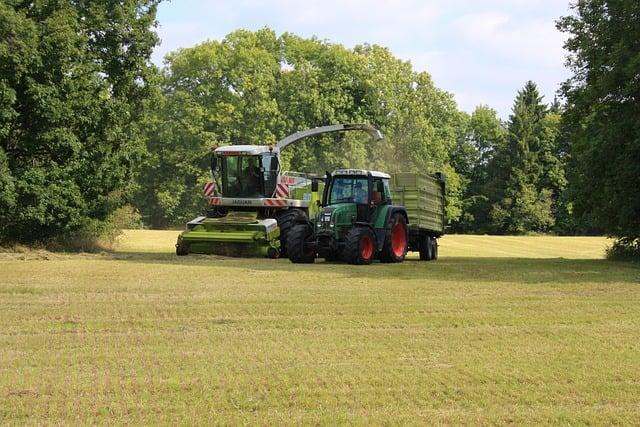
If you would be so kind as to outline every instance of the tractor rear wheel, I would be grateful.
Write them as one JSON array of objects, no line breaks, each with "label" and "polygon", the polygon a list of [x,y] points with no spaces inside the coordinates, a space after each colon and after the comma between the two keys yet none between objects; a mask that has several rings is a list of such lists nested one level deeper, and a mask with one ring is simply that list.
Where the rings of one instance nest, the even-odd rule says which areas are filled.
[{"label": "tractor rear wheel", "polygon": [[430,236],[425,235],[421,237],[420,245],[419,250],[420,256],[420,260],[429,261],[433,259],[433,241],[434,239]]},{"label": "tractor rear wheel", "polygon": [[343,255],[345,261],[351,264],[364,265],[369,264],[373,261],[376,250],[376,242],[374,233],[368,227],[355,227],[349,230],[345,239],[345,245]]},{"label": "tractor rear wheel", "polygon": [[387,229],[385,241],[381,255],[381,262],[391,263],[404,261],[408,248],[408,234],[405,216],[400,213],[394,213],[387,224]]},{"label": "tractor rear wheel", "polygon": [[313,230],[309,224],[297,224],[292,228],[288,234],[287,247],[288,245],[288,256],[291,262],[296,263],[314,263],[316,256],[316,247],[313,235]]},{"label": "tractor rear wheel", "polygon": [[300,209],[287,209],[276,216],[277,222],[280,229],[280,238],[281,244],[280,251],[282,256],[287,256],[287,246],[288,236],[294,226],[295,226],[301,222],[304,222],[308,219],[306,213]]}]

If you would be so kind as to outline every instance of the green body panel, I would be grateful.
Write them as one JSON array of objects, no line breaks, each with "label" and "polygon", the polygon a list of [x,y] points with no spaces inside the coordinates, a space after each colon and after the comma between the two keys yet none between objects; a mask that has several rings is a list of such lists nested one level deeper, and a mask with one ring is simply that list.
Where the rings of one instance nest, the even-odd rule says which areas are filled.
[{"label": "green body panel", "polygon": [[317,214],[319,210],[319,206],[324,188],[324,184],[320,181],[318,184],[318,192],[313,192],[310,185],[298,187],[291,189],[289,195],[289,199],[310,201],[309,208],[309,218],[313,218]]},{"label": "green body panel", "polygon": [[391,205],[382,205],[377,208],[372,218],[372,222],[375,228],[385,228],[386,224],[386,219],[387,213]]},{"label": "green body panel", "polygon": [[312,221],[315,232],[330,232],[337,238],[344,235],[347,229],[351,227],[353,221],[356,216],[356,205],[352,203],[341,203],[339,204],[331,205],[332,210],[331,215],[331,221],[322,221],[322,208],[317,209],[316,215],[313,216],[314,220]]},{"label": "green body panel", "polygon": [[410,229],[425,230],[438,235],[444,234],[445,227],[444,184],[442,180],[435,177],[416,173],[398,173],[391,176],[390,182],[393,204],[395,205],[404,206],[407,211]]},{"label": "green body panel", "polygon": [[[329,206],[334,210],[331,213],[331,221],[322,221],[321,219],[323,214],[319,211],[314,218],[313,225],[316,232],[331,232],[336,239],[341,239],[352,226],[357,216],[357,207],[355,203],[342,203]],[[373,227],[383,229],[386,225],[386,216],[391,205],[383,205],[376,208],[372,215],[372,221]]]}]

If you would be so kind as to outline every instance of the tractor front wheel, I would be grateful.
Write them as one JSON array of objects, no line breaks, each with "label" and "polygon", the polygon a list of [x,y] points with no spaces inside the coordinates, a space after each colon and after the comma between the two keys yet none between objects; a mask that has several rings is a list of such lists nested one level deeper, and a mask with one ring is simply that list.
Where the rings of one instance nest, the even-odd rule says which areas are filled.
[{"label": "tractor front wheel", "polygon": [[345,261],[351,264],[364,265],[369,264],[373,261],[376,250],[376,243],[375,236],[369,228],[365,227],[354,227],[347,233],[343,255]]},{"label": "tractor front wheel", "polygon": [[403,262],[405,258],[408,248],[408,234],[405,216],[400,213],[394,213],[387,224],[387,230],[385,242],[381,256],[381,261],[390,263],[397,262]]},{"label": "tractor front wheel", "polygon": [[314,263],[316,256],[316,245],[313,236],[313,229],[307,224],[297,224],[289,231],[287,241],[287,253],[291,262],[296,263]]}]

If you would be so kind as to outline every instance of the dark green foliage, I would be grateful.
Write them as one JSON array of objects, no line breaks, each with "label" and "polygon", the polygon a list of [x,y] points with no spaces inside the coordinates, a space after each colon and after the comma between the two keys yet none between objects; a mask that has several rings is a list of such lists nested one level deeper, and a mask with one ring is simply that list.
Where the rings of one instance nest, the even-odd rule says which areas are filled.
[{"label": "dark green foliage", "polygon": [[563,129],[571,141],[569,172],[571,198],[576,217],[583,223],[596,224],[609,234],[621,238],[619,245],[637,249],[640,231],[640,4],[637,0],[581,0],[574,7],[574,15],[562,18],[557,27],[570,35],[565,47],[571,53],[568,63],[575,75],[562,85],[567,104],[563,120]]},{"label": "dark green foliage", "polygon": [[478,106],[472,115],[468,117],[460,131],[459,141],[452,155],[452,164],[462,177],[462,184],[464,188],[463,199],[463,212],[459,221],[453,224],[454,230],[460,232],[492,232],[489,218],[492,196],[499,190],[493,186],[501,185],[492,178],[498,171],[494,162],[496,153],[503,151],[506,143],[507,131],[497,116],[497,112],[487,106]]},{"label": "dark green foliage", "polygon": [[151,29],[155,24],[156,0],[103,1],[99,2],[49,0],[35,2],[5,1],[0,4],[0,224],[0,241],[25,242],[46,241],[76,234],[91,235],[100,234],[110,214],[121,205],[131,184],[132,168],[144,148],[139,122],[153,86],[148,83],[154,72],[149,65],[149,56],[158,39]]},{"label": "dark green foliage", "polygon": [[295,131],[328,124],[365,122],[380,126],[387,137],[382,144],[370,144],[365,134],[329,135],[293,146],[284,153],[285,169],[319,173],[339,167],[372,167],[391,171],[404,170],[431,172],[444,169],[449,180],[449,217],[456,218],[460,212],[459,183],[457,174],[449,164],[450,153],[455,144],[460,115],[450,94],[436,88],[427,73],[415,73],[408,62],[397,59],[384,47],[364,45],[351,50],[313,38],[307,39],[290,34],[278,36],[267,28],[255,32],[237,30],[220,41],[209,41],[168,55],[162,81],[163,99],[149,123],[148,156],[141,168],[136,203],[147,222],[155,228],[181,224],[203,209],[202,185],[209,179],[206,156],[213,144],[271,144]]},{"label": "dark green foliage", "polygon": [[565,184],[563,166],[557,155],[556,143],[558,114],[548,112],[547,107],[542,102],[536,86],[533,82],[528,82],[518,94],[515,101],[512,114],[509,119],[507,142],[492,160],[493,181],[489,186],[494,190],[486,195],[493,201],[489,215],[494,230],[501,233],[520,234],[527,232],[548,232],[555,223],[554,212],[554,202]]}]

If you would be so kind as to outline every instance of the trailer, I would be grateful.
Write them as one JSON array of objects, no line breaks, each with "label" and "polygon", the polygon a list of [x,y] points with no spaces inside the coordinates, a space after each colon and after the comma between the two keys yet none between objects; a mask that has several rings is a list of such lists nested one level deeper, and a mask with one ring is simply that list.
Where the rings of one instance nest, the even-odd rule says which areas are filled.
[{"label": "trailer", "polygon": [[405,208],[408,218],[408,251],[420,252],[420,260],[435,260],[438,256],[438,239],[444,234],[446,221],[445,202],[445,181],[442,172],[431,175],[416,173],[397,173],[391,175],[390,184],[391,194],[393,202]]}]

